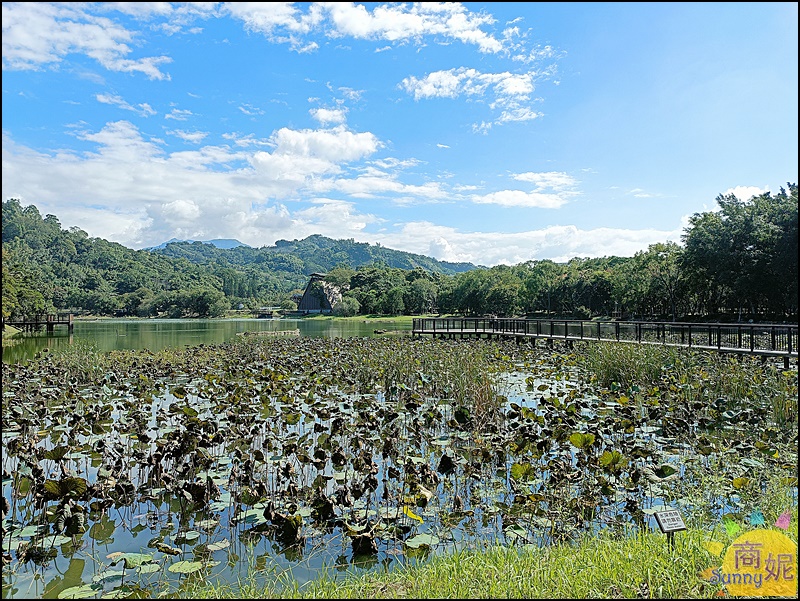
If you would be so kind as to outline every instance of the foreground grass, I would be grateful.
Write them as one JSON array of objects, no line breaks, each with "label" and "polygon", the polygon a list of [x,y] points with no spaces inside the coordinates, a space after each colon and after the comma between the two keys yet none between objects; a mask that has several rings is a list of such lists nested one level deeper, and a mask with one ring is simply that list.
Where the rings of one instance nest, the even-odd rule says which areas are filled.
[{"label": "foreground grass", "polygon": [[[733,540],[721,529],[715,532],[692,529],[675,534],[675,545],[670,548],[664,535],[652,532],[617,539],[609,535],[584,536],[577,544],[520,548],[496,547],[481,551],[459,551],[449,555],[433,557],[423,565],[342,577],[326,574],[311,582],[301,585],[284,576],[271,579],[273,584],[266,586],[257,584],[255,573],[249,582],[192,585],[179,592],[164,595],[181,598],[251,599],[262,598],[339,598],[358,599],[381,598],[436,598],[463,599],[486,598],[681,598],[704,599],[725,595],[723,587],[704,578],[703,572],[721,566],[722,558],[706,549],[706,542],[717,541],[727,547]],[[792,509],[792,527],[787,535],[797,542],[797,506]]]}]

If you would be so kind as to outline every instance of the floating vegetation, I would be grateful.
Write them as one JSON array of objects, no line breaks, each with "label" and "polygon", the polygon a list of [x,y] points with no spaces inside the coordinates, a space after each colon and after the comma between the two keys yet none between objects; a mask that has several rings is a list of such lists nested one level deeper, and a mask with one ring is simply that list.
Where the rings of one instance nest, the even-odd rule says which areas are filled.
[{"label": "floating vegetation", "polygon": [[742,521],[756,510],[777,515],[787,507],[754,507],[754,500],[777,472],[797,491],[797,371],[744,358],[740,361],[690,350],[648,351],[647,357],[601,357],[591,347],[548,349],[495,341],[242,336],[227,344],[150,352],[124,351],[92,356],[84,367],[75,357],[52,352],[27,364],[3,365],[3,596],[17,597],[30,572],[51,570],[61,557],[69,560],[71,576],[48,586],[47,595],[63,597],[152,594],[155,580],[202,578],[232,570],[249,555],[293,565],[315,555],[336,566],[425,559],[428,554],[483,543],[546,545],[604,529],[621,534],[652,526],[651,514],[665,504],[679,507],[692,527],[711,527],[723,518]]}]

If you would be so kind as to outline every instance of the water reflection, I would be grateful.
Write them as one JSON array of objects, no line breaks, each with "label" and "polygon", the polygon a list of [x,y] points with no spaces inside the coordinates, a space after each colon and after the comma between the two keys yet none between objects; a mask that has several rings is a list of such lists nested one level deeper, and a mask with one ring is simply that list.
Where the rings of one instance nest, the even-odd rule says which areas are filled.
[{"label": "water reflection", "polygon": [[115,350],[144,349],[155,351],[166,348],[200,344],[216,344],[228,341],[238,334],[249,332],[267,332],[299,330],[301,336],[322,337],[375,337],[376,326],[388,332],[403,330],[410,331],[411,323],[382,322],[378,320],[291,319],[102,319],[100,320],[76,320],[73,334],[69,334],[62,328],[49,335],[43,331],[25,336],[11,345],[2,349],[2,361],[6,363],[16,363],[29,360],[43,349],[53,350],[73,344],[78,340],[87,341],[103,352]]}]

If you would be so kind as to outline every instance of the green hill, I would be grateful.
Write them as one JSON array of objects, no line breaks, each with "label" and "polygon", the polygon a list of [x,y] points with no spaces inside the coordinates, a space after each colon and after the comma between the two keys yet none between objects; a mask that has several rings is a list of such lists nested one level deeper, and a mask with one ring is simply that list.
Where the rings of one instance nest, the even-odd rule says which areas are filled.
[{"label": "green hill", "polygon": [[199,242],[171,242],[162,247],[156,247],[147,250],[166,256],[186,259],[196,264],[217,264],[231,266],[261,265],[271,270],[306,275],[317,272],[326,272],[340,265],[346,265],[354,269],[367,265],[379,263],[389,267],[409,270],[420,268],[432,273],[451,275],[475,269],[475,265],[468,263],[456,263],[437,260],[427,256],[391,249],[378,245],[356,242],[352,239],[336,240],[320,235],[313,235],[301,240],[278,240],[275,245],[258,248],[243,246],[232,248],[223,248]]},{"label": "green hill", "polygon": [[[213,243],[181,241],[166,243],[163,248],[136,250],[99,238],[93,238],[76,226],[65,230],[55,215],[42,216],[34,205],[23,207],[17,199],[9,199],[2,204],[3,316],[21,316],[61,310],[80,311],[103,315],[180,316],[220,315],[233,306],[276,305],[289,299],[293,291],[304,289],[312,272],[328,272],[344,266],[353,271],[363,268],[369,270],[369,283],[379,274],[394,287],[406,288],[405,271],[413,281],[423,273],[439,278],[474,269],[475,265],[440,262],[432,258],[348,240],[334,240],[318,235],[295,241],[279,241],[275,246],[254,248],[244,245],[224,249]],[[388,294],[388,289],[376,292],[381,299]],[[377,306],[372,298],[367,306]]]}]

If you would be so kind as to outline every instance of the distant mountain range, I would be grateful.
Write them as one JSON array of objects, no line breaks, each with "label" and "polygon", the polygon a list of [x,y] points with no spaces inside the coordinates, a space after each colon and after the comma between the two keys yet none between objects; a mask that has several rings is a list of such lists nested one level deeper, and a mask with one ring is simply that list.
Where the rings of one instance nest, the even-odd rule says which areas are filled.
[{"label": "distant mountain range", "polygon": [[235,239],[221,239],[203,240],[199,241],[195,240],[182,240],[175,238],[171,239],[156,246],[144,249],[142,250],[151,250],[164,249],[168,244],[175,243],[189,243],[200,242],[203,244],[208,244],[220,249],[230,249],[242,246],[250,248],[250,246]]}]

